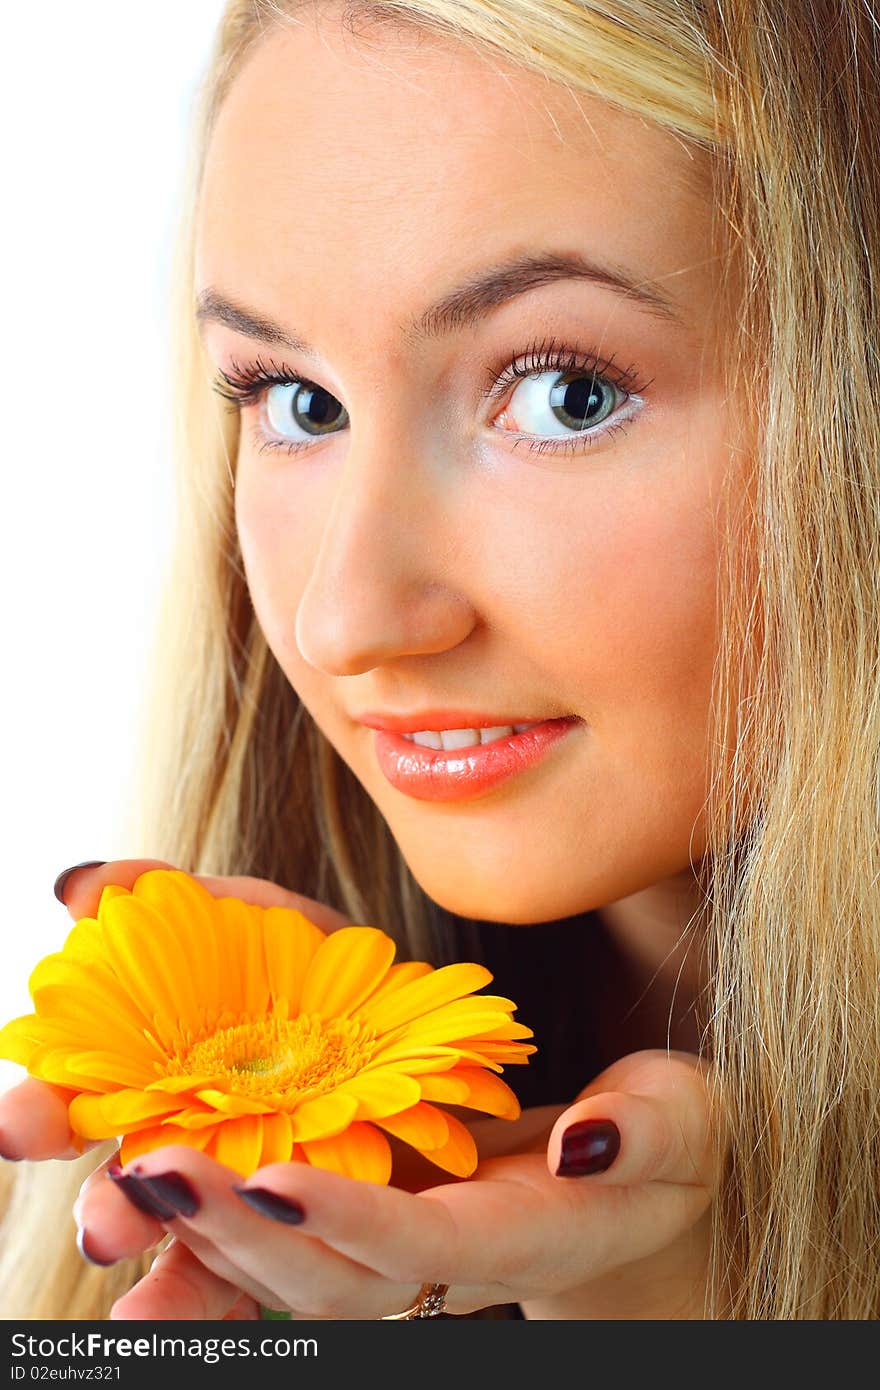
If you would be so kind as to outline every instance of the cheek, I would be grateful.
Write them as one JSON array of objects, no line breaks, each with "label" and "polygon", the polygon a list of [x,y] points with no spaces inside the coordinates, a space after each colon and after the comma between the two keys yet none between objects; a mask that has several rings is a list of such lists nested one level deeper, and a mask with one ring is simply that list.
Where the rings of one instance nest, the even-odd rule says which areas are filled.
[{"label": "cheek", "polygon": [[294,627],[299,594],[306,585],[311,563],[312,546],[308,518],[315,513],[302,502],[302,494],[289,487],[274,486],[263,477],[255,478],[247,462],[241,461],[236,478],[235,495],[235,516],[238,538],[252,603],[260,626],[273,653],[288,674],[295,658]]},{"label": "cheek", "polygon": [[718,563],[713,495],[724,449],[695,459],[680,447],[629,459],[618,469],[608,461],[577,486],[560,490],[552,511],[535,506],[518,557],[517,609],[531,618],[519,631],[532,643],[535,660],[565,688],[575,709],[593,726],[604,748],[645,758],[655,746],[658,758],[680,758],[682,743],[692,747],[695,758],[702,760],[716,644],[716,584]]},{"label": "cheek", "polygon": [[[485,476],[473,484],[463,511],[470,516],[492,510],[492,528],[465,528],[458,574],[448,576],[496,630],[508,651],[497,653],[498,667],[533,669],[563,707],[581,713],[607,745],[621,752],[655,746],[678,758],[682,744],[703,740],[715,647],[717,553],[713,499],[724,454],[716,406],[706,407],[690,424],[687,436],[659,441],[652,450],[610,453],[575,476],[541,467],[517,467],[513,477]],[[304,696],[319,675],[300,658],[295,641],[296,611],[319,547],[328,497],[301,475],[293,486],[288,469],[270,464],[266,469],[242,458],[236,482],[235,515],[244,566],[257,619],[278,662]]]}]

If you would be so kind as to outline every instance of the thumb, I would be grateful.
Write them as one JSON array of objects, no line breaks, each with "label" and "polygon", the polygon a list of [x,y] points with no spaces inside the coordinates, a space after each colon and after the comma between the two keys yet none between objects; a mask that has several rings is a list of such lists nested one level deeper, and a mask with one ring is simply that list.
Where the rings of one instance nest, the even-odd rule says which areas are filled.
[{"label": "thumb", "polygon": [[716,1158],[711,1140],[711,1065],[693,1054],[652,1050],[634,1054],[619,1061],[596,1078],[558,1118],[548,1140],[547,1159],[550,1172],[556,1177],[594,1176],[593,1182],[618,1186],[637,1185],[653,1181],[706,1187],[713,1191],[717,1183]]},{"label": "thumb", "polygon": [[[251,904],[262,907],[277,906],[296,909],[327,933],[349,924],[349,919],[332,907],[267,880],[251,876],[226,876],[190,874],[215,897],[233,896]],[[174,865],[159,859],[142,858],[101,862],[76,866],[63,877],[63,901],[74,920],[96,914],[104,886],[111,884],[131,890],[140,875],[151,869],[174,869]]]}]

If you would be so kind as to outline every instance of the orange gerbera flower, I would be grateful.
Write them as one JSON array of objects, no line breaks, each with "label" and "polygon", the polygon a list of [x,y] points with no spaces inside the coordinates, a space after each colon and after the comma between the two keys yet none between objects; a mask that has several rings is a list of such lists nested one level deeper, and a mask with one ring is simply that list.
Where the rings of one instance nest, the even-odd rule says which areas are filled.
[{"label": "orange gerbera flower", "polygon": [[0,1030],[0,1056],[24,1065],[30,1074],[70,1090],[69,1117],[73,1132],[87,1140],[121,1137],[121,1162],[168,1143],[192,1144],[245,1177],[267,1163],[294,1160],[380,1183],[390,1180],[392,1156],[386,1132],[417,1149],[441,1168],[463,1178],[474,1172],[478,1156],[471,1133],[459,1120],[430,1102],[453,1103],[514,1120],[521,1111],[515,1096],[498,1075],[504,1063],[525,1063],[535,1047],[520,1041],[533,1033],[512,1019],[512,1000],[471,993],[493,979],[483,966],[461,962],[435,969],[423,962],[393,963],[395,943],[385,932],[369,926],[348,926],[327,934],[295,909],[253,906],[233,897],[214,898],[198,880],[179,870],[150,869],[130,889],[105,885],[95,917],[75,923],[61,950],[42,959],[28,979],[36,1013],[16,1018]]}]

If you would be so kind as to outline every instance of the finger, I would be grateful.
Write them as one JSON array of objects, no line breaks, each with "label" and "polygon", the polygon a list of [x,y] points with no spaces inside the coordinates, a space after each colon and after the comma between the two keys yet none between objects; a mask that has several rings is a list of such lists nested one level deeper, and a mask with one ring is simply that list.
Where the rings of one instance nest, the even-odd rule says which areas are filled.
[{"label": "finger", "polygon": [[[360,1293],[361,1305],[378,1317],[411,1304],[423,1282],[444,1282],[454,1286],[447,1298],[448,1310],[456,1315],[499,1301],[507,1291],[493,1281],[491,1243],[496,1231],[486,1217],[493,1204],[488,1183],[454,1183],[419,1193],[362,1181],[304,1164],[271,1164],[236,1185],[266,1214],[267,1222],[283,1223],[285,1203],[291,1203],[303,1213],[295,1231],[320,1242],[361,1272],[371,1270],[383,1278]],[[439,1196],[454,1189],[451,1199],[465,1189],[474,1189],[473,1211],[482,1217],[471,1238],[466,1219],[459,1224]],[[350,1271],[344,1264],[327,1269],[342,1269],[346,1278]],[[325,1306],[337,1303],[331,1295]],[[543,1165],[542,1154],[533,1160]]]},{"label": "finger", "polygon": [[390,1288],[403,1291],[396,1308],[410,1306],[423,1282],[448,1283],[447,1308],[455,1316],[493,1304],[514,1301],[537,1288],[547,1289],[547,1264],[557,1277],[555,1253],[565,1238],[576,1247],[579,1270],[589,1246],[583,1227],[573,1240],[570,1189],[548,1178],[543,1150],[539,1153],[487,1161],[470,1181],[449,1183],[418,1193],[352,1180],[335,1173],[303,1165],[267,1165],[240,1185],[265,1202],[265,1193],[299,1203],[305,1215],[297,1230],[312,1234],[353,1261],[383,1274],[386,1282],[377,1316],[394,1311]]},{"label": "finger", "polygon": [[88,865],[74,868],[64,882],[61,891],[64,904],[74,921],[95,914],[103,888],[110,883],[129,889],[140,874],[152,868],[174,868],[169,862],[158,859],[143,858],[111,861],[92,866]]},{"label": "finger", "polygon": [[[104,1264],[142,1253],[168,1234],[169,1224],[178,1220],[178,1213],[131,1177],[118,1177],[108,1182],[109,1173],[121,1174],[117,1152],[95,1169],[83,1183],[73,1207],[81,1250],[89,1260]],[[244,1284],[229,1261],[216,1258],[208,1243],[197,1238],[185,1242],[201,1262],[222,1278],[246,1290],[251,1301],[270,1305],[274,1295],[267,1287],[254,1281]]]},{"label": "finger", "polygon": [[0,1097],[0,1152],[4,1158],[11,1160],[73,1159],[106,1141],[84,1141],[73,1135],[68,1119],[68,1099],[74,1092],[27,1075],[23,1080],[5,1091]]},{"label": "finger", "polygon": [[[133,1167],[156,1174],[171,1163],[201,1190],[211,1191],[211,1169],[225,1172],[226,1207],[222,1191],[215,1191],[194,1216],[182,1218],[177,1229],[181,1241],[208,1235],[216,1250],[195,1248],[200,1259],[222,1277],[234,1262],[235,1281],[248,1290],[255,1279],[275,1290],[282,1306],[300,1309],[309,1316],[375,1318],[411,1305],[423,1281],[448,1283],[447,1307],[454,1316],[495,1303],[516,1301],[580,1284],[659,1249],[694,1224],[709,1201],[703,1188],[672,1184],[608,1188],[562,1182],[548,1175],[544,1153],[491,1160],[478,1168],[476,1178],[416,1194],[352,1179],[302,1163],[268,1165],[243,1182],[201,1153],[171,1146],[144,1156]],[[229,1205],[232,1183],[256,1194],[267,1217],[258,1229],[242,1226]],[[298,1205],[300,1218],[294,1227],[278,1218],[274,1234],[266,1195]]]},{"label": "finger", "polygon": [[624,1263],[654,1252],[696,1222],[710,1200],[704,1188],[673,1183],[607,1187],[559,1181],[548,1173],[544,1151],[482,1161],[471,1181],[450,1183],[417,1193],[351,1181],[337,1174],[300,1165],[268,1165],[242,1183],[244,1189],[260,1188],[298,1203],[306,1214],[297,1230],[314,1235],[351,1259],[375,1270],[398,1285],[443,1282],[452,1286],[446,1301],[452,1314],[582,1283]]},{"label": "finger", "polygon": [[156,1257],[149,1272],[111,1306],[109,1317],[113,1320],[221,1320],[238,1304],[241,1297],[240,1289],[206,1269],[185,1244],[175,1240]]},{"label": "finger", "polygon": [[[351,923],[344,915],[314,899],[287,889],[270,881],[250,876],[220,876],[192,874],[214,897],[232,896],[258,906],[281,906],[298,910],[326,932]],[[158,868],[172,869],[177,866],[158,859],[129,859],[76,868],[65,882],[63,888],[64,903],[74,920],[96,914],[103,889],[109,883],[131,890],[137,878],[149,869]]]},{"label": "finger", "polygon": [[[315,1317],[377,1318],[413,1299],[412,1279],[391,1284],[371,1268],[355,1263],[310,1233],[302,1233],[290,1222],[270,1221],[231,1190],[242,1182],[239,1174],[189,1146],[171,1145],[142,1155],[122,1171],[144,1179],[153,1179],[152,1188],[162,1198],[169,1196],[168,1174],[177,1189],[183,1176],[197,1205],[188,1204],[174,1223],[176,1237],[191,1246],[201,1262],[223,1280],[233,1280],[268,1306],[294,1307]],[[373,1184],[338,1179],[349,1191],[348,1209],[355,1223],[361,1198]],[[303,1163],[269,1165],[287,1174],[291,1170],[321,1174]],[[424,1276],[415,1280],[417,1289]]]},{"label": "finger", "polygon": [[201,1236],[192,1224],[180,1219],[175,1228],[174,1240],[187,1247],[203,1266],[221,1279],[235,1286],[253,1302],[280,1311],[289,1311],[289,1305],[274,1288],[249,1274],[231,1259],[209,1239]]},{"label": "finger", "polygon": [[89,1255],[100,1262],[109,1263],[139,1254],[153,1246],[167,1234],[167,1226],[161,1219],[158,1203],[151,1212],[149,1205],[153,1200],[149,1194],[126,1192],[107,1177],[109,1169],[119,1169],[117,1151],[95,1168],[83,1182],[73,1205],[72,1213],[78,1227],[84,1234],[83,1239]]},{"label": "finger", "polygon": [[259,1303],[248,1294],[242,1294],[230,1310],[223,1316],[223,1320],[260,1320],[260,1315]]},{"label": "finger", "polygon": [[[547,1148],[549,1172],[560,1177],[590,1176],[591,1184],[628,1185],[656,1182],[703,1186],[715,1189],[717,1178],[710,1128],[709,1069],[691,1054],[651,1051],[626,1057],[599,1077],[577,1101],[563,1112],[553,1126]],[[596,1162],[609,1163],[607,1167],[596,1170]]]}]

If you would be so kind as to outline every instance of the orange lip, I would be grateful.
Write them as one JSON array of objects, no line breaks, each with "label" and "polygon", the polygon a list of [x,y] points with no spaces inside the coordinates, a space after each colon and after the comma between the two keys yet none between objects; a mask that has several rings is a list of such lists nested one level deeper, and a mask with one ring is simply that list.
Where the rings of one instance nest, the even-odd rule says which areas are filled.
[{"label": "orange lip", "polygon": [[376,754],[381,770],[390,783],[402,792],[416,799],[431,801],[455,801],[476,797],[537,762],[555,745],[583,723],[577,716],[539,722],[521,733],[499,738],[488,744],[452,750],[433,750],[413,743],[395,731],[378,729],[373,737]]},{"label": "orange lip", "polygon": [[547,721],[547,715],[524,715],[488,714],[471,710],[432,708],[404,715],[397,715],[368,712],[354,717],[356,721],[378,730],[401,733],[411,733],[429,730],[436,731],[471,728],[489,728],[528,723],[533,724]]}]

